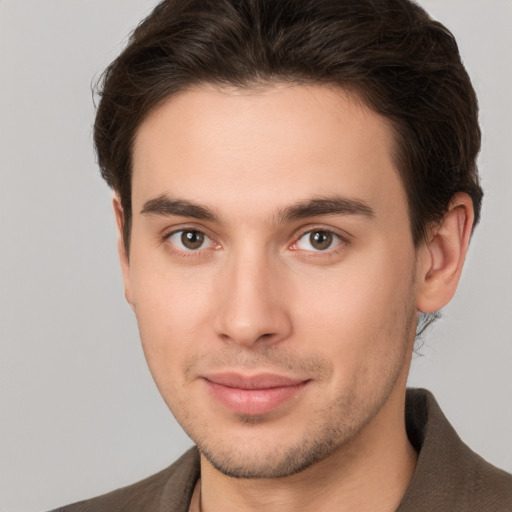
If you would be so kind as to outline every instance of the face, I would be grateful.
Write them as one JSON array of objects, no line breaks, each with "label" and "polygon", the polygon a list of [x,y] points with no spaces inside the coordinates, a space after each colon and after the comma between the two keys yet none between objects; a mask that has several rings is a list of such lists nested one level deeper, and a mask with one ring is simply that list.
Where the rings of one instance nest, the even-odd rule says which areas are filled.
[{"label": "face", "polygon": [[148,364],[164,400],[205,457],[215,467],[230,476],[271,477],[293,474],[343,449],[376,422],[394,394],[403,392],[416,325],[415,250],[412,241],[405,193],[393,161],[393,134],[387,121],[341,90],[319,86],[279,86],[258,90],[219,90],[207,87],[183,92],[157,109],[138,129],[133,157],[133,221],[129,262],[122,256],[126,294],[135,311]]}]

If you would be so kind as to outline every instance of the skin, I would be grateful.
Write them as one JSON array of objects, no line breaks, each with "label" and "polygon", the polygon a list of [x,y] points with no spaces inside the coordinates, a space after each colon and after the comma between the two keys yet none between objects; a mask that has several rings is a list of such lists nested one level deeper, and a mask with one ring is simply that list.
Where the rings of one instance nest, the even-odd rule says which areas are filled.
[{"label": "skin", "polygon": [[[149,368],[167,405],[201,451],[201,505],[203,511],[258,510],[396,510],[412,476],[417,457],[406,436],[404,418],[405,389],[419,311],[435,311],[445,305],[455,292],[472,228],[471,200],[463,193],[454,197],[444,221],[430,230],[428,240],[416,249],[412,240],[405,192],[393,161],[394,139],[390,123],[343,90],[318,86],[275,85],[255,90],[221,90],[206,86],[185,91],[159,107],[140,125],[134,146],[132,189],[133,219],[129,259],[120,236],[119,247],[127,299],[135,311]],[[294,396],[266,413],[235,412],[211,394],[208,375],[230,371],[246,377],[268,373],[296,379],[302,383]],[[326,210],[325,199],[341,198],[362,208]],[[124,214],[117,199],[113,202],[121,234]],[[314,233],[326,245],[318,244],[310,237]],[[311,200],[323,206],[312,211]]]}]

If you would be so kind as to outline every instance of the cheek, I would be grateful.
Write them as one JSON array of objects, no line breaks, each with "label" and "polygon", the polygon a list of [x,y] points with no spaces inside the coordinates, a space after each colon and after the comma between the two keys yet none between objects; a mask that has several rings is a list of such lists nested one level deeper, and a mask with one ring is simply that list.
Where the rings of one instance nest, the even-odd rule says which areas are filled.
[{"label": "cheek", "polygon": [[413,266],[411,258],[404,255],[389,255],[385,252],[374,251],[372,258],[362,258],[355,259],[336,269],[329,270],[329,274],[296,286],[295,301],[295,324],[298,333],[304,333],[304,344],[309,340],[315,340],[315,349],[342,366],[347,375],[362,371],[369,366],[385,365],[391,355],[402,351],[405,340],[409,335],[408,325],[411,315],[413,283]]},{"label": "cheek", "polygon": [[374,325],[383,325],[396,305],[408,301],[411,288],[411,277],[384,264],[379,265],[374,261],[367,265],[350,265],[330,271],[328,275],[312,277],[310,281],[298,283],[295,287],[295,310],[300,313],[296,316],[296,321],[314,325],[314,329],[329,330],[336,332],[360,332],[371,331]]},{"label": "cheek", "polygon": [[132,280],[136,315],[145,356],[155,379],[160,388],[159,380],[172,378],[183,362],[199,349],[203,343],[207,343],[208,336],[204,329],[208,322],[212,300],[212,288],[203,276],[190,274],[184,275],[178,270],[158,272],[152,265],[141,267],[133,267],[133,275],[137,278]]}]

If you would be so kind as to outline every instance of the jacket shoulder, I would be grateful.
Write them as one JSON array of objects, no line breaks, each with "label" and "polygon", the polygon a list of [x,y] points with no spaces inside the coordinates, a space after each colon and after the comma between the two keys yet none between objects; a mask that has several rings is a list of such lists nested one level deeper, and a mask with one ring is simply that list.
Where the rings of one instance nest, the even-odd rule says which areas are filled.
[{"label": "jacket shoulder", "polygon": [[418,452],[417,466],[407,491],[397,512],[429,512],[434,510],[456,512],[512,512],[512,475],[492,465],[471,450],[459,437],[443,413],[432,395],[425,390],[408,390],[406,405],[406,422],[409,438]]},{"label": "jacket shoulder", "polygon": [[169,467],[151,476],[133,484],[94,498],[81,501],[55,509],[50,512],[132,512],[136,510],[140,512],[178,511],[182,510],[186,511],[196,482],[199,475],[199,456],[195,447],[184,454]]},{"label": "jacket shoulder", "polygon": [[512,511],[512,475],[490,464],[479,456],[474,454],[475,461],[473,467],[473,473],[467,475],[470,488],[470,494],[480,499],[482,504],[488,507],[487,510],[508,510]]}]

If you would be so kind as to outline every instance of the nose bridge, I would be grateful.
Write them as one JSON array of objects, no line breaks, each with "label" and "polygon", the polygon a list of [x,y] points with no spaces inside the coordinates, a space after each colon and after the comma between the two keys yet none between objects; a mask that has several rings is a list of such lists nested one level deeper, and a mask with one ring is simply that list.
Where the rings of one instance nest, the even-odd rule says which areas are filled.
[{"label": "nose bridge", "polygon": [[223,291],[222,298],[219,302],[217,312],[216,327],[218,334],[226,340],[249,346],[257,342],[276,343],[289,335],[291,326],[280,286],[280,280],[279,264],[262,248],[242,247],[232,252],[227,259],[221,285]]}]

